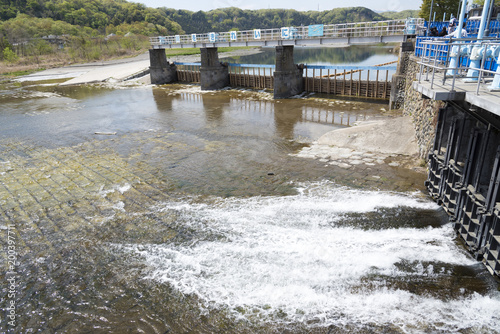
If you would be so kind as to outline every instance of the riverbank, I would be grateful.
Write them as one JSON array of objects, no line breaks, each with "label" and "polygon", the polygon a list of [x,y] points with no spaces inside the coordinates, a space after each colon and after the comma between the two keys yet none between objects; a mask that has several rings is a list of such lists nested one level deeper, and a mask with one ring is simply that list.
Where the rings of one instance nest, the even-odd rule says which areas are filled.
[{"label": "riverbank", "polygon": [[[60,84],[63,85],[74,85],[95,83],[111,81],[112,82],[118,82],[128,80],[132,78],[138,78],[143,77],[141,83],[150,83],[148,74],[150,64],[149,53],[143,53],[139,55],[131,58],[125,58],[80,64],[75,64],[67,66],[53,68],[37,72],[14,79],[20,81],[36,81],[47,80],[70,79]],[[253,54],[261,52],[257,47],[252,49],[238,49],[220,53],[219,58],[233,57]],[[181,55],[167,56],[168,61],[185,62],[200,62],[200,54],[193,54],[191,55]]]}]

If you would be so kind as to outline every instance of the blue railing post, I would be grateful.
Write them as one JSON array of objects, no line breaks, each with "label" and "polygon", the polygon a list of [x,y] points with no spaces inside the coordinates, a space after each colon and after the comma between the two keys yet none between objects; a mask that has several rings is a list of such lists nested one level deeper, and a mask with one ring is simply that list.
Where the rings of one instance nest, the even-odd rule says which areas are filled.
[{"label": "blue railing post", "polygon": [[500,89],[500,45],[498,45],[493,49],[491,57],[494,58],[492,59],[496,58],[497,66],[496,72],[492,83],[489,87],[488,85],[488,90],[493,91],[499,91]]},{"label": "blue railing post", "polygon": [[[479,69],[481,65],[481,60],[485,54],[485,47],[480,45],[478,41],[472,49],[470,57],[471,62],[470,67],[467,74],[467,78],[463,81],[468,82],[477,82],[479,75]],[[484,32],[488,18],[487,17],[489,10],[490,0],[485,0],[485,1],[482,13],[481,21],[478,33],[477,39],[480,40],[484,37]],[[458,28],[461,29],[461,27]]]},{"label": "blue railing post", "polygon": [[[454,45],[451,51],[453,54],[451,55],[450,64],[450,68],[452,68],[447,71],[447,75],[452,76],[456,75],[458,72],[459,58],[461,55],[460,49],[461,50],[460,46],[456,46],[456,50]],[[463,24],[466,10],[467,0],[463,0],[462,3],[461,11],[459,21],[459,26],[457,27],[458,31],[458,37],[460,40],[461,36],[462,26]],[[457,52],[453,53],[453,51]]]}]

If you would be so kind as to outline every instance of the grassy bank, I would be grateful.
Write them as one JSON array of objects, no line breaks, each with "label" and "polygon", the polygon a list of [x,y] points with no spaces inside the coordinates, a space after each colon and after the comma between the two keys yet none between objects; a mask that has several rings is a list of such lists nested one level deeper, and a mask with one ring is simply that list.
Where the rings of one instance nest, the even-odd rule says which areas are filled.
[{"label": "grassy bank", "polygon": [[[104,61],[124,58],[133,57],[147,52],[150,47],[149,39],[145,36],[129,36],[127,37],[114,37],[109,39],[99,38],[72,38],[65,42],[62,47],[58,45],[49,43],[45,41],[35,41],[21,46],[17,46],[14,50],[16,56],[8,60],[0,61],[0,74],[4,77],[9,77],[31,73],[38,70],[65,66],[73,64],[85,63],[97,61]],[[200,48],[184,48],[180,49],[165,49],[167,57],[200,54]],[[252,49],[252,47],[225,47],[219,48],[219,52],[227,52],[244,49]]]},{"label": "grassy bank", "polygon": [[64,66],[72,64],[96,61],[101,61],[134,56],[144,53],[149,47],[149,40],[146,36],[132,35],[134,36],[106,38],[102,37],[96,38],[69,37],[65,39],[54,42],[39,39],[12,46],[12,52],[10,57],[4,57],[0,64],[0,74],[5,75],[23,71],[32,71],[49,68]]}]

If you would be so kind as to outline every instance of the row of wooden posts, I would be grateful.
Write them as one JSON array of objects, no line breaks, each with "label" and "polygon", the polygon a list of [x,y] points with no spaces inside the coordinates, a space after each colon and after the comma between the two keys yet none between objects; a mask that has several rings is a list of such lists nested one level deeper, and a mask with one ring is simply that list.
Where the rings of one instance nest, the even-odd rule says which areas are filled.
[{"label": "row of wooden posts", "polygon": [[[363,70],[345,71],[316,69],[308,70],[305,64],[304,88],[306,92],[312,92],[348,96],[354,96],[372,98],[388,99],[390,97],[391,83],[388,70],[376,70],[374,76],[370,77],[370,70],[366,71],[366,78],[362,79]],[[229,67],[230,87],[243,87],[257,89],[273,89],[274,85],[273,68],[247,67]],[[200,66],[194,65],[179,65],[177,69],[178,80],[181,82],[194,83],[200,83]],[[358,78],[354,78],[354,73],[357,73]]]}]

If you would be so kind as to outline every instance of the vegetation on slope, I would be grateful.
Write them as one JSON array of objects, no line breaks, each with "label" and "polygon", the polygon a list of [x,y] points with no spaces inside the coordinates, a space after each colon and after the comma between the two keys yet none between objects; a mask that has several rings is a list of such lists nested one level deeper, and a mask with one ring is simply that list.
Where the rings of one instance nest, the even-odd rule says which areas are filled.
[{"label": "vegetation on slope", "polygon": [[195,12],[165,8],[149,8],[144,5],[123,0],[1,0],[0,5],[0,59],[2,67],[17,65],[44,66],[49,63],[56,67],[71,62],[78,62],[107,59],[141,53],[149,48],[148,36],[200,33],[215,31],[261,29],[292,26],[385,20],[388,18],[363,7],[338,8],[327,11],[312,11],[302,12],[286,9],[243,10],[235,7],[212,10],[207,12],[200,11]]}]

